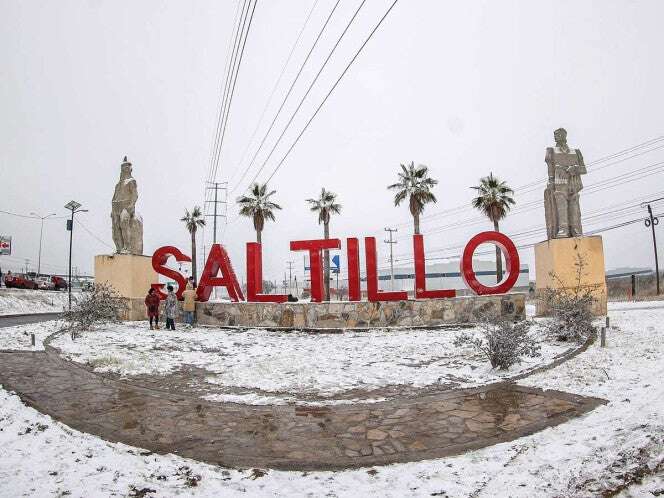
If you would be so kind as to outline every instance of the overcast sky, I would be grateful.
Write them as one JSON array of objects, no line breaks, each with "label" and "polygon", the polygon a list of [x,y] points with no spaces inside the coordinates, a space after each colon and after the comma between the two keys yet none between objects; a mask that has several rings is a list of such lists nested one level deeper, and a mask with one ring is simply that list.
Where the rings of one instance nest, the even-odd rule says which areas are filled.
[{"label": "overcast sky", "polygon": [[[659,165],[643,171],[649,176],[619,176],[664,161],[664,141],[637,150],[639,156],[593,171],[593,161],[664,135],[662,120],[664,77],[661,60],[663,1],[481,1],[400,0],[271,181],[276,201],[284,207],[263,234],[265,277],[282,278],[288,260],[294,260],[301,275],[302,254],[289,253],[288,241],[322,236],[322,229],[303,201],[324,187],[337,193],[344,210],[332,220],[332,234],[341,237],[374,235],[383,239],[385,226],[399,227],[396,255],[407,260],[411,253],[412,224],[406,205],[395,208],[386,186],[395,181],[399,164],[412,161],[428,165],[437,184],[438,203],[427,207],[425,216],[465,205],[467,209],[423,219],[423,231],[429,251],[462,245],[475,233],[492,226],[470,208],[471,186],[491,171],[515,187],[546,179],[545,148],[553,144],[552,130],[561,126],[568,129],[570,146],[579,147],[590,166],[581,203],[588,231],[645,216],[639,201],[664,196],[664,169]],[[0,1],[0,57],[2,68],[0,137],[2,185],[0,210],[23,214],[32,212],[66,214],[63,205],[73,198],[90,210],[79,219],[100,241],[76,225],[73,265],[92,273],[94,255],[112,252],[110,204],[123,155],[130,157],[139,189],[138,211],[143,215],[146,254],[167,243],[189,252],[189,237],[179,219],[185,210],[203,202],[203,182],[207,177],[228,45],[234,24],[236,1]],[[253,144],[250,138],[313,0],[259,0],[239,75],[216,180],[231,181],[231,201],[245,190],[360,0],[342,0],[255,165],[240,185],[236,185],[335,0],[319,0]],[[368,0],[258,179],[265,181],[391,0]],[[641,222],[604,233],[607,268],[654,265],[650,232]],[[0,213],[0,233],[14,236],[13,257],[0,257],[2,269],[21,265],[26,257],[36,264],[40,222]],[[43,270],[65,272],[69,237],[62,219],[45,222]],[[244,275],[244,243],[255,238],[251,220],[237,217],[236,205],[229,203],[229,225],[221,231],[238,273]],[[516,210],[501,226],[508,235],[544,226],[543,208]],[[516,194],[517,206],[542,200],[542,187]],[[590,193],[589,186],[614,177],[636,181]],[[543,232],[514,238],[521,245],[542,239]],[[533,249],[522,249],[522,260],[533,265]],[[453,249],[430,254],[450,256],[460,251]],[[382,265],[388,248],[380,243]]]}]

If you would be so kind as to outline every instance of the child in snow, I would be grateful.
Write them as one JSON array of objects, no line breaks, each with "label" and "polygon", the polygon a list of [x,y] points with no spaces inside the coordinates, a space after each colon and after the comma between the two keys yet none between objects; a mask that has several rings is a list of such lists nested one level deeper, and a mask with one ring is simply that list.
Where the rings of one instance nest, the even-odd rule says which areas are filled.
[{"label": "child in snow", "polygon": [[168,294],[165,303],[166,329],[175,330],[175,325],[174,320],[176,316],[177,312],[177,296],[173,291],[173,287],[170,285],[167,286]]},{"label": "child in snow", "polygon": [[159,305],[160,301],[159,297],[155,292],[153,288],[150,288],[147,295],[145,299],[145,303],[150,324],[150,329],[153,330],[153,318],[154,320],[154,328],[159,331],[158,319],[159,321]]}]

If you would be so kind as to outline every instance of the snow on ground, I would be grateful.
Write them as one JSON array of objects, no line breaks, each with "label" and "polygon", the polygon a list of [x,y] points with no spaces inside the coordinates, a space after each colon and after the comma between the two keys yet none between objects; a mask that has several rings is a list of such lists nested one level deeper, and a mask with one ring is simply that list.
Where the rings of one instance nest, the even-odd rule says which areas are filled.
[{"label": "snow on ground", "polygon": [[[336,334],[317,334],[256,330],[240,331],[206,328],[150,331],[144,322],[117,325],[85,334],[73,341],[65,335],[53,342],[69,360],[92,365],[97,372],[112,372],[127,376],[146,374],[168,374],[187,364],[209,371],[206,382],[228,388],[254,389],[275,394],[270,396],[227,394],[213,394],[207,399],[266,404],[294,401],[292,394],[329,398],[352,389],[374,390],[387,386],[419,387],[450,384],[466,387],[498,381],[551,361],[572,346],[545,340],[543,332],[535,325],[532,332],[541,342],[542,358],[526,358],[507,372],[492,369],[486,359],[470,347],[454,347],[453,340],[462,330],[374,330]],[[463,329],[469,332],[479,334],[478,329]]]},{"label": "snow on ground", "polygon": [[[28,350],[35,351],[44,350],[43,342],[48,336],[61,328],[64,323],[60,321],[47,321],[26,325],[22,325],[0,328],[0,350]],[[35,346],[31,346],[31,334],[35,333]]]},{"label": "snow on ground", "polygon": [[[114,444],[72,430],[21,404],[17,397],[0,390],[0,496],[70,496],[74,497],[141,496],[137,491],[154,490],[143,496],[250,497],[303,496],[356,497],[361,496],[403,497],[428,496],[455,497],[578,497],[613,496],[614,492],[626,497],[650,497],[663,495],[664,446],[664,341],[664,307],[648,310],[610,311],[610,317],[617,330],[610,330],[608,348],[602,349],[597,345],[559,367],[528,378],[528,384],[604,397],[609,404],[562,425],[516,440],[451,458],[339,472],[295,472],[222,469],[169,455],[159,456],[120,444]],[[631,485],[632,475],[647,474],[642,484]],[[658,464],[661,468],[651,476],[647,475]],[[200,476],[197,487],[189,487]]]},{"label": "snow on ground", "polygon": [[0,316],[4,315],[42,313],[57,312],[62,312],[68,304],[68,293],[60,291],[27,290],[25,289],[8,289],[3,286],[0,290]]}]

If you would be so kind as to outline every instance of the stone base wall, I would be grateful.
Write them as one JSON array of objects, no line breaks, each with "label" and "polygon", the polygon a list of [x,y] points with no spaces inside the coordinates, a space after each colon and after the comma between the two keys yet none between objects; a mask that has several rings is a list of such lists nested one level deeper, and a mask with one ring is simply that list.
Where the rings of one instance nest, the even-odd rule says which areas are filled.
[{"label": "stone base wall", "polygon": [[[539,293],[545,288],[559,289],[565,292],[573,293],[578,284],[592,290],[596,300],[592,310],[595,315],[600,316],[607,315],[607,290],[603,249],[603,244],[601,236],[589,236],[548,240],[535,245],[536,279],[536,288]],[[537,306],[537,316],[543,316],[548,315],[550,311],[544,301],[538,299]],[[580,256],[585,265],[579,282],[577,264]]]},{"label": "stone base wall", "polygon": [[117,291],[120,296],[131,299],[145,297],[153,282],[158,282],[158,276],[152,267],[152,260],[150,256],[123,254],[115,254],[111,255],[95,255],[95,284],[104,283],[109,284]]},{"label": "stone base wall", "polygon": [[[311,329],[336,329],[416,326],[421,327],[474,322],[478,313],[484,313],[490,316],[519,320],[525,318],[525,294],[516,293],[496,296],[472,296],[447,299],[413,300],[390,302],[341,302],[319,303],[231,303],[219,302],[197,303],[197,320],[200,325],[221,326]],[[136,320],[144,319],[146,315],[142,299],[135,299],[130,302],[129,319]]]}]

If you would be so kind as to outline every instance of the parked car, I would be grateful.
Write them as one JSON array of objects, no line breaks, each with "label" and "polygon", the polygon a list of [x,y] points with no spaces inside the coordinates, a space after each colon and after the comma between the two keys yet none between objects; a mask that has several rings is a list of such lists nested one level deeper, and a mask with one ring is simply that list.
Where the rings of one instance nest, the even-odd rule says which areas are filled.
[{"label": "parked car", "polygon": [[7,274],[4,279],[5,285],[8,288],[31,289],[35,290],[39,288],[38,284],[24,275],[16,274]]},{"label": "parked car", "polygon": [[55,285],[52,280],[52,279],[46,276],[40,276],[42,277],[37,277],[36,282],[40,290],[55,290]]},{"label": "parked car", "polygon": [[51,279],[54,285],[54,289],[57,290],[67,290],[68,287],[67,282],[63,277],[57,276],[52,276]]}]

